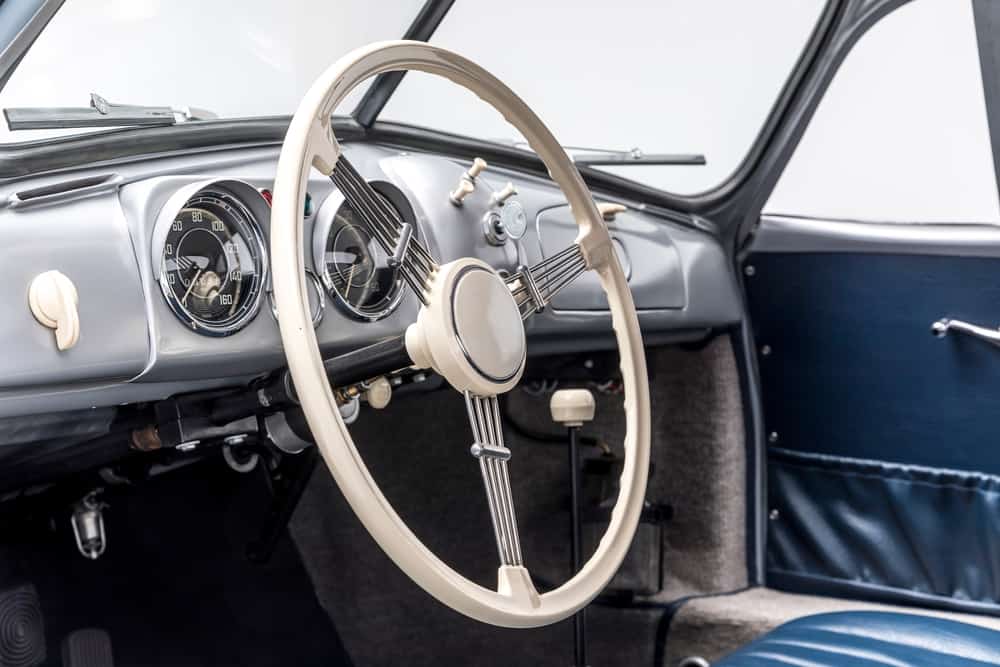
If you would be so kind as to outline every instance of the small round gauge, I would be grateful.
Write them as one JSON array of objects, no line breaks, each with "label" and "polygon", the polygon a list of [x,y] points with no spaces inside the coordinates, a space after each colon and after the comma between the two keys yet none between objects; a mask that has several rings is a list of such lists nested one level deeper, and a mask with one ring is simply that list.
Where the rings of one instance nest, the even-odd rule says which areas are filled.
[{"label": "small round gauge", "polygon": [[202,191],[186,203],[172,220],[163,245],[160,274],[161,287],[170,305],[179,318],[197,331],[212,335],[227,335],[237,331],[254,317],[259,309],[266,268],[266,262],[261,233],[253,216],[236,198],[221,192]]},{"label": "small round gauge", "polygon": [[523,237],[527,229],[527,217],[524,208],[518,201],[512,199],[505,202],[500,210],[501,223],[506,234],[511,240],[518,240]]},{"label": "small round gauge", "polygon": [[[402,296],[402,279],[398,272],[389,267],[388,255],[373,234],[366,220],[338,193],[334,193],[320,212],[314,248],[314,261],[324,286],[333,299],[349,314],[360,319],[373,321],[389,315],[396,307]],[[383,183],[377,183],[377,189],[387,204],[395,210],[401,219],[412,223],[413,218],[402,194]],[[387,190],[398,196],[389,197],[384,194]],[[400,209],[406,209],[406,216]]]}]

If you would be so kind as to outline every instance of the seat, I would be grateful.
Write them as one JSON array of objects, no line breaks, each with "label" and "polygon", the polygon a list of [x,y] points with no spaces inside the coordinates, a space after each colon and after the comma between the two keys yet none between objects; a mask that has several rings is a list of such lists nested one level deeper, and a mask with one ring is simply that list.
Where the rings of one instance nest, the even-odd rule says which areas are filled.
[{"label": "seat", "polygon": [[769,667],[790,665],[800,667],[887,667],[940,667],[976,665],[1000,665],[1000,632],[959,622],[917,615],[879,612],[840,612],[805,617],[785,624],[719,661],[713,667]]}]

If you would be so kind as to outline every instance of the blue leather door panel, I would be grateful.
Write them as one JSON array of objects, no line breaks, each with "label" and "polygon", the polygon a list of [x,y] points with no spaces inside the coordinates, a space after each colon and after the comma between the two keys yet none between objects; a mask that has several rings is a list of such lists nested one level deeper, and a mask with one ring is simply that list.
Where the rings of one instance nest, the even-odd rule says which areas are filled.
[{"label": "blue leather door panel", "polygon": [[768,539],[768,581],[798,590],[874,597],[990,612],[1000,609],[1000,348],[955,334],[941,339],[931,336],[930,324],[943,316],[990,326],[1000,323],[1000,258],[844,253],[754,253],[746,260],[749,307],[758,349],[766,431],[769,435],[769,501],[773,510]]}]

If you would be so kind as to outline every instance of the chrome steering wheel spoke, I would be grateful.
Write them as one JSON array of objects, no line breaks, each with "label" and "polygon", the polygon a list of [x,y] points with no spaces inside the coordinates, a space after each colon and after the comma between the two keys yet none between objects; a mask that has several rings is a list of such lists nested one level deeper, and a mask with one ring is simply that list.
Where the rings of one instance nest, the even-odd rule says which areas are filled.
[{"label": "chrome steering wheel spoke", "polygon": [[438,269],[438,265],[427,249],[416,237],[412,225],[402,220],[398,214],[357,171],[345,155],[340,156],[330,177],[340,190],[346,200],[358,213],[379,245],[388,254],[390,266],[394,267],[424,305],[428,303],[427,295],[430,281]]},{"label": "chrome steering wheel spoke", "polygon": [[464,391],[465,400],[474,440],[470,451],[479,461],[501,564],[505,566],[522,566],[523,562],[507,464],[512,452],[505,447],[498,396],[478,396]]},{"label": "chrome steering wheel spoke", "polygon": [[517,271],[509,276],[506,281],[516,301],[523,320],[544,310],[556,294],[574,281],[589,268],[580,246],[575,243],[563,250],[545,259],[532,267],[520,266]]}]

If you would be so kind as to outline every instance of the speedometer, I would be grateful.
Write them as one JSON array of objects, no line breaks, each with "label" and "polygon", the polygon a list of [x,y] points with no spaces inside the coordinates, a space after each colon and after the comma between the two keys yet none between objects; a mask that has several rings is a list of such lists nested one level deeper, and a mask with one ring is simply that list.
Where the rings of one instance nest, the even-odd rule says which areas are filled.
[{"label": "speedometer", "polygon": [[266,265],[261,232],[251,213],[237,199],[224,192],[202,191],[187,202],[173,218],[163,244],[160,273],[161,288],[175,314],[195,330],[212,335],[227,335],[237,331],[254,317],[259,309]]},{"label": "speedometer", "polygon": [[[358,319],[373,321],[389,315],[398,305],[402,296],[402,277],[389,264],[389,257],[363,217],[344,198],[339,192],[334,192],[319,210],[314,235],[314,264],[325,288],[335,302],[350,315]],[[375,180],[371,185],[403,221],[414,223],[413,211],[403,193],[389,183]]]}]

